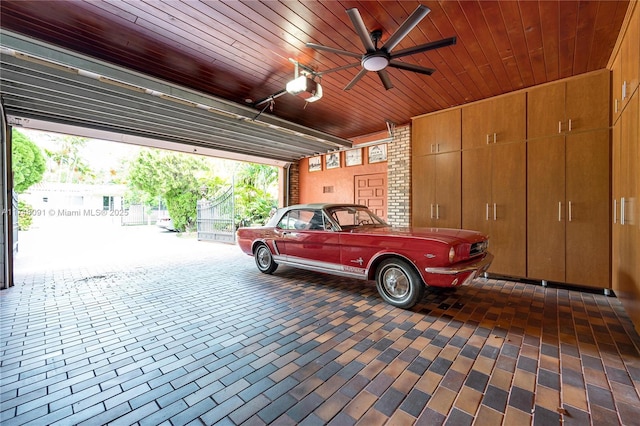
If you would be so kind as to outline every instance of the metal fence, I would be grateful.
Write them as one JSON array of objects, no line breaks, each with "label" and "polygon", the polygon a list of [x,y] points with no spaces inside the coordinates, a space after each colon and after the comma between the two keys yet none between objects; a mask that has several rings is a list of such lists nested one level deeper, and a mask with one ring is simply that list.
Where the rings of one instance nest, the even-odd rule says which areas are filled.
[{"label": "metal fence", "polygon": [[130,205],[126,211],[126,215],[121,216],[121,226],[142,225],[148,225],[155,224],[157,220],[158,216],[158,211],[150,208],[144,205]]},{"label": "metal fence", "polygon": [[199,200],[197,206],[197,236],[198,240],[229,242],[235,242],[234,205],[234,196],[233,185],[212,200]]}]

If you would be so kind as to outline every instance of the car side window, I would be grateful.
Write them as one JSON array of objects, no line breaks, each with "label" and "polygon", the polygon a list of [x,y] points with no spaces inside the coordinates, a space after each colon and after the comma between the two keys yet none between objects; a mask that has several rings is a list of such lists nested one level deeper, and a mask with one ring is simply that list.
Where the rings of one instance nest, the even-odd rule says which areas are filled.
[{"label": "car side window", "polygon": [[324,225],[323,219],[321,211],[307,210],[293,210],[284,215],[278,224],[277,227],[281,229],[310,230],[322,230]]}]

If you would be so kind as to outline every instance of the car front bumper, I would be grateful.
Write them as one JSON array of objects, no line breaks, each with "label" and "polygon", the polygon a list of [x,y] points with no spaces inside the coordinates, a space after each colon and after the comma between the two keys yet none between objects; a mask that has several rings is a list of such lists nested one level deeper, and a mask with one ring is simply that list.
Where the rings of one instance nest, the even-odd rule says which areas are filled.
[{"label": "car front bumper", "polygon": [[445,275],[455,275],[464,274],[472,272],[475,272],[474,277],[476,277],[485,272],[490,266],[494,258],[494,257],[491,253],[487,253],[484,257],[479,260],[474,259],[470,261],[453,265],[449,267],[426,267],[424,271],[430,274]]}]

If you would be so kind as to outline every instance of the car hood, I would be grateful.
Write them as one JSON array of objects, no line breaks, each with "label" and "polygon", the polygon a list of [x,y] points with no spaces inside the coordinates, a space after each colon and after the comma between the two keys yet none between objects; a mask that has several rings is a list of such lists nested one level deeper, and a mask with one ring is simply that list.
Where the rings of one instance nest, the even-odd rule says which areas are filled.
[{"label": "car hood", "polygon": [[476,231],[458,229],[444,228],[419,228],[381,227],[363,227],[353,229],[351,233],[378,235],[419,238],[439,241],[450,244],[464,242],[472,243],[483,240],[487,238],[484,234]]}]

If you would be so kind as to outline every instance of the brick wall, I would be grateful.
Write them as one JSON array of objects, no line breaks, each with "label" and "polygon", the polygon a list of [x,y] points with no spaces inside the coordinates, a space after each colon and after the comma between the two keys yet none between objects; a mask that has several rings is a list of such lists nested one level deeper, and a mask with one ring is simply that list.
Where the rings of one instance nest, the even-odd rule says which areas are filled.
[{"label": "brick wall", "polygon": [[295,162],[290,164],[289,171],[289,205],[299,204],[300,186],[299,184],[300,180],[299,167],[299,162]]},{"label": "brick wall", "polygon": [[394,226],[410,226],[411,165],[410,125],[400,127],[396,127],[394,134],[393,141],[388,144],[388,208],[387,219],[390,224]]}]

